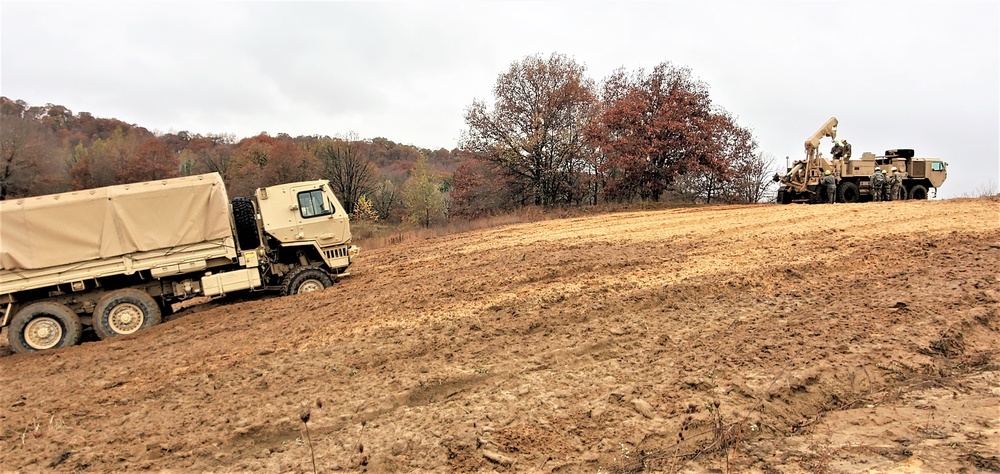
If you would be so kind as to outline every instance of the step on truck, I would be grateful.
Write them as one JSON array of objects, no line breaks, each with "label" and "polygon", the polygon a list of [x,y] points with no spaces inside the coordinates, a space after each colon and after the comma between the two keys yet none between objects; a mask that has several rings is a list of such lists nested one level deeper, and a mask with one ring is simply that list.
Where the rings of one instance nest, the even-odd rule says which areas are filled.
[{"label": "step on truck", "polygon": [[320,180],[279,185],[257,189],[252,197],[229,198],[220,174],[213,173],[155,181],[129,184],[12,200],[0,201],[0,327],[6,327],[11,350],[20,353],[66,347],[79,343],[84,327],[91,327],[100,340],[132,333],[156,325],[174,305],[196,297],[206,300],[239,291],[273,291],[289,295],[323,290],[345,275],[360,249],[352,245],[349,218],[327,181]]},{"label": "step on truck", "polygon": [[820,182],[828,170],[837,179],[836,202],[848,203],[869,201],[873,199],[871,180],[875,168],[879,167],[889,175],[892,167],[896,167],[903,175],[902,185],[897,196],[893,196],[891,200],[914,199],[928,199],[931,192],[935,194],[947,177],[947,163],[937,158],[917,158],[913,149],[890,149],[881,157],[869,152],[863,153],[860,159],[825,157],[819,150],[820,140],[827,137],[836,139],[838,120],[832,116],[824,125],[805,141],[806,158],[787,165],[785,175],[776,174],[773,179],[779,183],[776,200],[780,205],[796,202],[809,203],[826,202]]}]

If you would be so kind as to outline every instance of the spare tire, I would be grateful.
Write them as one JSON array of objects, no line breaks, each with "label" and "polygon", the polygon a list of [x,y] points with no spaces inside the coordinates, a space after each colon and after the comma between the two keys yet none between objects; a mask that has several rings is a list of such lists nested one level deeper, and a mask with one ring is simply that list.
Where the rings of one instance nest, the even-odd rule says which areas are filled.
[{"label": "spare tire", "polygon": [[240,249],[243,250],[254,249],[260,246],[260,238],[256,218],[256,214],[253,201],[248,197],[237,197],[232,200],[232,209],[236,233]]}]

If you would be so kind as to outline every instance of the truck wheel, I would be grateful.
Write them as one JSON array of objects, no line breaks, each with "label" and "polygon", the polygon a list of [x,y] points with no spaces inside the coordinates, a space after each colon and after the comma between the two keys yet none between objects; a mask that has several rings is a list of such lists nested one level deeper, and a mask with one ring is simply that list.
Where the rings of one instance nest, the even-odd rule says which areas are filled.
[{"label": "truck wheel", "polygon": [[8,338],[11,349],[16,353],[30,352],[76,345],[80,342],[82,331],[82,325],[76,313],[64,304],[49,302],[39,302],[28,305],[15,315],[8,329]]},{"label": "truck wheel", "polygon": [[257,225],[254,206],[252,200],[246,197],[237,197],[232,200],[232,208],[237,237],[241,250],[254,249],[260,246],[260,240]]},{"label": "truck wheel", "polygon": [[320,291],[332,285],[334,281],[326,271],[315,267],[300,267],[288,274],[284,277],[282,294],[286,296]]},{"label": "truck wheel", "polygon": [[151,327],[160,323],[162,319],[162,313],[155,300],[146,292],[129,288],[112,291],[103,296],[97,303],[93,316],[93,325],[95,332],[100,339],[105,339],[116,336],[134,333],[138,330]]},{"label": "truck wheel", "polygon": [[910,190],[909,195],[909,199],[913,199],[926,200],[928,197],[928,191],[926,187],[922,185],[914,185]]},{"label": "truck wheel", "polygon": [[792,200],[791,192],[782,189],[777,192],[776,201],[779,204],[790,204]]},{"label": "truck wheel", "polygon": [[838,188],[838,201],[844,203],[855,203],[859,201],[860,197],[859,189],[856,183],[848,181],[843,181]]}]

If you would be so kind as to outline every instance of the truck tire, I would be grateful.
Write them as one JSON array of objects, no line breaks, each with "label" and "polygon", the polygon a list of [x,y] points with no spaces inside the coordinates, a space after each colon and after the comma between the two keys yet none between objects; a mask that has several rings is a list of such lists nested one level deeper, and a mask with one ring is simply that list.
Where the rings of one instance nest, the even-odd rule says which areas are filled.
[{"label": "truck tire", "polygon": [[333,278],[325,271],[316,267],[299,267],[286,275],[283,281],[283,285],[282,294],[286,296],[320,291],[331,286],[334,282]]},{"label": "truck tire", "polygon": [[232,200],[232,209],[236,233],[239,245],[241,250],[254,249],[260,246],[260,239],[258,231],[254,206],[251,198],[245,197],[237,197]]},{"label": "truck tire", "polygon": [[82,333],[82,325],[76,313],[64,304],[49,302],[36,302],[23,308],[14,316],[8,329],[8,338],[11,349],[16,353],[24,353],[71,346],[79,344]]},{"label": "truck tire", "polygon": [[843,181],[838,188],[838,194],[837,198],[838,202],[847,203],[855,203],[859,201],[860,197],[859,189],[857,184],[851,181]]},{"label": "truck tire", "polygon": [[776,201],[779,204],[790,204],[792,200],[792,192],[781,189],[777,192]]},{"label": "truck tire", "polygon": [[106,294],[97,302],[93,316],[93,327],[98,337],[102,340],[121,335],[131,334],[141,329],[152,327],[159,324],[162,320],[162,313],[155,300],[147,293],[143,291],[129,288],[113,290]]},{"label": "truck tire", "polygon": [[896,194],[893,196],[891,196],[891,200],[898,201],[907,199],[907,192],[905,188],[899,187],[897,191],[896,190],[894,194],[890,189],[890,195]]},{"label": "truck tire", "polygon": [[922,185],[915,185],[910,189],[909,194],[909,199],[915,199],[924,200],[928,199],[928,191],[926,187]]}]

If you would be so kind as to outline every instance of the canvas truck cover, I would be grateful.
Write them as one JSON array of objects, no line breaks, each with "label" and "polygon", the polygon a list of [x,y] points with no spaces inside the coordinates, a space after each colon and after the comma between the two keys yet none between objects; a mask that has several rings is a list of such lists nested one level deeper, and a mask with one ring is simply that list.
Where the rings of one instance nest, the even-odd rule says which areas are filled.
[{"label": "canvas truck cover", "polygon": [[229,215],[229,202],[223,181],[217,173],[130,184],[13,200],[0,201],[0,270],[28,270],[120,256],[136,252],[174,248],[195,243],[232,236]]}]

